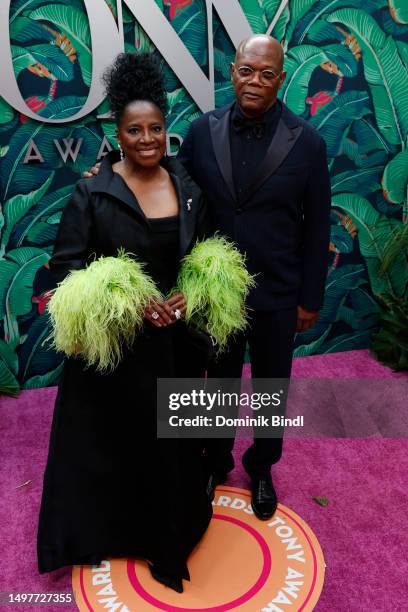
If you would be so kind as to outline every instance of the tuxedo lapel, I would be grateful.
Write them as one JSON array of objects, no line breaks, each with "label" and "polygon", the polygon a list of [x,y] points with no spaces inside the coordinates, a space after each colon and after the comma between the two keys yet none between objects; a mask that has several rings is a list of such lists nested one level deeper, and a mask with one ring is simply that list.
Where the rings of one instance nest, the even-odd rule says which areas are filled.
[{"label": "tuxedo lapel", "polygon": [[274,135],[269,146],[265,157],[261,164],[257,173],[253,181],[244,192],[240,201],[240,205],[245,204],[267,179],[272,175],[285,159],[292,149],[303,130],[302,125],[296,125],[292,127],[288,127],[281,116]]},{"label": "tuxedo lapel", "polygon": [[221,173],[233,199],[236,200],[236,194],[233,180],[231,156],[230,143],[230,122],[231,108],[222,117],[218,118],[213,115],[210,116],[209,121],[210,132],[215,155]]}]

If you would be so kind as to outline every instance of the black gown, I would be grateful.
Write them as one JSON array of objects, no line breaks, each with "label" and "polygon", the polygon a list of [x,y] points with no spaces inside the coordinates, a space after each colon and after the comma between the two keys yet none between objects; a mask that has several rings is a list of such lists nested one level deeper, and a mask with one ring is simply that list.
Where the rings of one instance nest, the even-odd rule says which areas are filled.
[{"label": "black gown", "polygon": [[[207,528],[212,514],[212,508],[205,491],[205,476],[200,443],[196,440],[165,440],[156,438],[156,377],[186,376],[183,370],[183,323],[179,322],[172,326],[158,329],[147,322],[131,350],[127,350],[121,363],[112,374],[101,375],[92,368],[85,369],[81,358],[67,358],[58,391],[54,413],[38,530],[38,560],[40,574],[66,565],[79,564],[99,564],[104,558],[121,557],[142,558],[158,565],[173,577],[189,579],[187,558]],[[179,265],[179,228],[178,217],[150,220],[148,272],[165,295],[174,285]]]}]

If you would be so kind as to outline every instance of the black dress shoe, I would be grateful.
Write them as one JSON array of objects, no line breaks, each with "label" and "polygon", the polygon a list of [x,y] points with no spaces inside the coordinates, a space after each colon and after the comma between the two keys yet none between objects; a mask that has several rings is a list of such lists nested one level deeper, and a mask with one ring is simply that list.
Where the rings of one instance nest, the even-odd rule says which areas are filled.
[{"label": "black dress shoe", "polygon": [[227,475],[216,472],[210,474],[207,485],[206,490],[207,495],[212,502],[215,496],[215,490],[218,485],[222,484],[226,481]]},{"label": "black dress shoe", "polygon": [[256,517],[261,520],[267,520],[271,518],[275,512],[277,507],[277,496],[272,481],[271,476],[269,475],[263,477],[259,477],[252,478],[252,492],[251,505]]}]

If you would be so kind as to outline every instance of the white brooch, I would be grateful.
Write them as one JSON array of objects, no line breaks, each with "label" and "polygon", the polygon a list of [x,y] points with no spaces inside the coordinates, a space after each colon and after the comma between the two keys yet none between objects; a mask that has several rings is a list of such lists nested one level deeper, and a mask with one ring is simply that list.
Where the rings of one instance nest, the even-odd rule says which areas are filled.
[{"label": "white brooch", "polygon": [[187,205],[187,210],[190,211],[191,209],[192,198],[190,198],[187,200],[186,207]]}]

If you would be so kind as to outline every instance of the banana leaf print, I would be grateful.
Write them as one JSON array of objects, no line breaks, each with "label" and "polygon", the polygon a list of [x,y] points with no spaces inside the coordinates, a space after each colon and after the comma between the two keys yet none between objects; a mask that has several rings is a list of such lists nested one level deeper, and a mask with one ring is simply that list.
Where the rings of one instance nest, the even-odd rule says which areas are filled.
[{"label": "banana leaf print", "polygon": [[315,115],[310,120],[310,124],[319,131],[326,141],[328,156],[335,157],[341,148],[343,141],[346,137],[353,121],[371,113],[369,94],[363,91],[349,91],[339,95],[331,100]]},{"label": "banana leaf print", "polygon": [[389,5],[391,14],[393,19],[399,24],[408,24],[408,8],[407,3],[403,0],[389,0]]},{"label": "banana leaf print", "polygon": [[58,4],[48,4],[34,10],[30,14],[30,19],[39,20],[45,23],[49,23],[53,26],[58,28],[58,32],[66,36],[71,45],[75,48],[81,70],[84,83],[89,87],[91,83],[92,73],[91,42],[89,24],[85,12],[71,6],[66,6]]},{"label": "banana leaf print", "polygon": [[62,362],[62,355],[50,351],[47,339],[50,333],[50,326],[48,314],[44,311],[35,321],[30,327],[28,334],[24,342],[19,349],[19,361],[24,364],[24,369],[21,373],[22,386],[26,389],[50,385],[56,382],[58,376],[61,370]]},{"label": "banana leaf print", "polygon": [[295,356],[306,356],[315,353],[320,353],[321,350],[339,318],[339,314],[340,310],[353,290],[366,284],[364,269],[362,265],[345,265],[342,269],[334,271],[327,279],[324,303],[316,325],[305,332],[297,335],[296,342]]},{"label": "banana leaf print", "polygon": [[41,249],[34,247],[24,247],[7,252],[6,258],[0,259],[0,276],[2,280],[0,291],[0,318],[3,322],[4,339],[12,349],[16,349],[20,342],[20,332],[17,318],[31,312],[33,307],[32,302],[32,295],[34,279],[40,267],[49,261],[49,256]]},{"label": "banana leaf print", "polygon": [[362,59],[364,66],[365,77],[369,85],[373,101],[378,126],[388,141],[394,144],[404,144],[404,135],[408,130],[408,99],[406,95],[408,84],[408,76],[400,58],[395,40],[386,36],[373,18],[365,12],[357,9],[343,9],[333,13],[328,17],[328,21],[341,23],[347,26],[357,37],[362,48]]},{"label": "banana leaf print", "polygon": [[379,189],[381,175],[383,168],[382,166],[367,168],[340,173],[333,177],[332,186],[332,193],[351,192],[349,193],[357,192],[365,196]]},{"label": "banana leaf print", "polygon": [[4,254],[11,234],[18,221],[23,218],[26,213],[38,202],[47,191],[54,177],[54,173],[52,173],[42,187],[35,191],[30,192],[26,194],[19,194],[8,200],[3,205],[3,213],[4,223],[1,234],[0,253],[0,257]]},{"label": "banana leaf print", "polygon": [[[298,356],[367,347],[378,329],[385,291],[399,300],[408,299],[407,255],[401,238],[408,224],[407,176],[408,110],[408,3],[403,0],[238,0],[254,33],[270,32],[284,45],[287,76],[279,95],[287,105],[320,132],[327,144],[332,182],[333,204],[326,300],[316,327],[296,338]],[[92,113],[78,121],[53,126],[29,119],[13,109],[0,97],[0,392],[14,394],[20,389],[56,384],[61,368],[61,358],[42,343],[49,330],[46,307],[52,281],[47,268],[62,211],[80,174],[94,163],[104,145],[117,146],[114,123],[107,118],[110,109],[106,101]],[[43,118],[68,118],[84,106],[91,82],[92,64],[90,31],[84,0],[14,0],[10,2],[9,29],[14,71],[25,103]],[[207,9],[205,0],[155,0],[157,4],[207,77],[213,60],[216,106],[222,106],[235,100],[229,71],[236,52],[226,29],[215,10],[212,14],[214,57],[209,58],[207,42]],[[192,121],[202,113],[128,8],[121,3],[125,51],[131,52],[151,51],[159,58],[165,74],[169,100],[168,131],[185,137]],[[23,163],[33,140],[44,161]],[[386,244],[399,245],[386,272]],[[104,0],[115,18],[118,14],[117,0]],[[63,155],[54,144],[57,139]]]},{"label": "banana leaf print", "polygon": [[6,124],[13,120],[14,116],[14,113],[12,108],[0,97],[0,125],[2,124]]},{"label": "banana leaf print", "polygon": [[408,284],[408,265],[407,256],[401,252],[394,262],[391,268],[382,276],[379,271],[384,257],[384,248],[387,241],[396,232],[399,225],[398,221],[379,214],[366,198],[354,194],[340,194],[332,196],[332,204],[350,215],[358,229],[358,235],[360,251],[365,260],[371,284],[371,288],[375,296],[387,293],[393,296],[402,296],[407,294]]},{"label": "banana leaf print", "polygon": [[[321,0],[314,2],[312,7],[298,23],[293,34],[293,42],[297,44],[304,44],[307,40],[310,31],[320,20],[325,19],[326,14],[331,14],[337,9],[346,6],[354,6],[358,8],[361,6],[361,0]],[[364,10],[370,13],[375,11],[387,5],[387,0],[364,0]]]},{"label": "banana leaf print", "polygon": [[402,203],[408,199],[408,195],[407,191],[408,187],[408,148],[399,153],[386,165],[382,179],[382,186],[384,195],[387,200],[392,203]]},{"label": "banana leaf print", "polygon": [[301,115],[304,113],[306,106],[306,99],[309,88],[309,82],[314,71],[317,68],[323,63],[327,62],[328,58],[324,51],[317,47],[310,45],[304,45],[288,51],[285,61],[284,68],[287,73],[287,76],[280,92],[280,96],[283,102],[295,113]]}]

